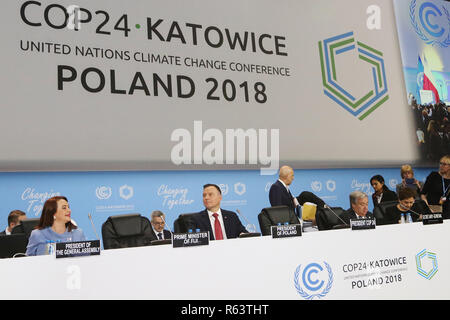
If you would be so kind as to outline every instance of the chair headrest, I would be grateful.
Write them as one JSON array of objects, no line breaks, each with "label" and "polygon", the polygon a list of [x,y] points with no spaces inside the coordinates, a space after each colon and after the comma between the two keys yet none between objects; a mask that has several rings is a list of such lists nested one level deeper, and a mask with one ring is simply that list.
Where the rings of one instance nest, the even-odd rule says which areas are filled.
[{"label": "chair headrest", "polygon": [[15,226],[12,231],[11,233],[13,234],[24,233],[29,236],[36,226],[39,224],[40,218],[27,218],[29,219],[22,220],[20,224]]},{"label": "chair headrest", "polygon": [[285,205],[281,205],[279,206],[275,206],[263,208],[262,211],[273,212],[287,212],[289,211],[289,207]]},{"label": "chair headrest", "polygon": [[292,209],[291,209],[287,206],[275,206],[271,207],[263,208],[262,211],[266,213],[273,224],[282,223],[286,222],[290,220],[290,214],[294,214]]},{"label": "chair headrest", "polygon": [[111,221],[111,223],[118,236],[132,236],[139,235],[143,234],[142,225],[141,227],[142,222],[142,218],[140,214],[127,214],[121,215],[111,216],[107,219]]}]

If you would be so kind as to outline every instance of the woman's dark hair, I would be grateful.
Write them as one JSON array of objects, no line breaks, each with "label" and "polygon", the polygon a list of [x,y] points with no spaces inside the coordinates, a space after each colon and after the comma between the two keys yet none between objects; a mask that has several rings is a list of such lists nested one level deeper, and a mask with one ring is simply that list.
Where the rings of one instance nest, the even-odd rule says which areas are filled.
[{"label": "woman's dark hair", "polygon": [[[54,222],[54,215],[57,211],[58,207],[57,202],[61,200],[64,200],[68,202],[67,198],[63,196],[54,196],[56,197],[49,198],[44,204],[38,226],[36,228],[40,230],[52,226]],[[67,228],[69,232],[77,228],[76,226],[69,221],[69,222],[66,223],[66,228]]]},{"label": "woman's dark hair", "polygon": [[382,184],[383,185],[382,189],[384,193],[384,191],[388,191],[390,190],[386,185],[384,179],[381,175],[376,175],[370,178],[370,182],[372,185],[372,181],[375,180]]},{"label": "woman's dark hair", "polygon": [[399,190],[398,195],[399,200],[402,200],[411,198],[415,198],[417,194],[415,190],[412,189],[407,187],[404,187]]}]

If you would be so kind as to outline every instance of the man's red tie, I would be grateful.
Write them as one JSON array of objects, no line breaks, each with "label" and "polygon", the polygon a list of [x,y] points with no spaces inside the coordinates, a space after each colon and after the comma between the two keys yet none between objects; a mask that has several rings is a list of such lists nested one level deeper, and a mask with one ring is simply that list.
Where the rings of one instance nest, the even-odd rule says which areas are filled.
[{"label": "man's red tie", "polygon": [[215,239],[218,240],[223,240],[223,235],[222,230],[219,219],[218,220],[218,215],[217,213],[213,213],[213,215],[215,219],[214,225],[215,233]]}]

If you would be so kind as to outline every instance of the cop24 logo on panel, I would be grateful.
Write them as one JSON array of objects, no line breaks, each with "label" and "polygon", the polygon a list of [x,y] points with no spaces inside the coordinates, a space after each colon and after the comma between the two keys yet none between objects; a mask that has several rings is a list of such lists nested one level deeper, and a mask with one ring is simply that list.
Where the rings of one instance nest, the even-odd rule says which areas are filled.
[{"label": "cop24 logo on panel", "polygon": [[[352,115],[360,120],[363,120],[389,99],[388,91],[383,53],[380,51],[362,42],[355,40],[354,32],[348,32],[343,34],[337,35],[318,42],[324,94]],[[371,79],[368,79],[371,84],[370,88],[365,88],[364,92],[361,96],[357,96],[352,92],[351,88],[346,88],[340,81],[338,74],[349,73],[357,79],[361,77],[365,74],[370,75]],[[353,51],[357,53],[357,57],[367,66],[367,70],[361,70],[355,68],[344,70],[338,66],[339,56]]]},{"label": "cop24 logo on panel", "polygon": [[416,262],[417,273],[424,278],[428,280],[432,279],[434,276],[438,271],[438,266],[437,257],[436,253],[434,253],[425,249],[423,249],[423,250],[416,254],[415,258]]},{"label": "cop24 logo on panel", "polygon": [[296,269],[294,275],[294,286],[297,291],[297,293],[305,299],[309,300],[313,300],[315,298],[319,299],[324,297],[328,294],[332,287],[333,283],[333,273],[331,267],[325,260],[322,264],[314,262],[307,265],[303,267],[300,264]]},{"label": "cop24 logo on panel", "polygon": [[443,2],[422,1],[412,0],[409,9],[409,14],[412,27],[420,39],[424,41],[428,45],[437,46],[443,48],[450,46],[450,20],[449,5]]}]

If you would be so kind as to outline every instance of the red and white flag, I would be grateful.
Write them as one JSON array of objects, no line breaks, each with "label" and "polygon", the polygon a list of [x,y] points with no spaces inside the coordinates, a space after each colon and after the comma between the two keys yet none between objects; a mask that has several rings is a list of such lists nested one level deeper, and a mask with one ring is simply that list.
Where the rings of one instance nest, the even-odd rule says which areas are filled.
[{"label": "red and white flag", "polygon": [[431,90],[433,93],[435,100],[437,104],[440,100],[438,91],[435,85],[436,81],[433,76],[426,59],[424,55],[423,64],[424,68],[423,85],[423,90]]}]

